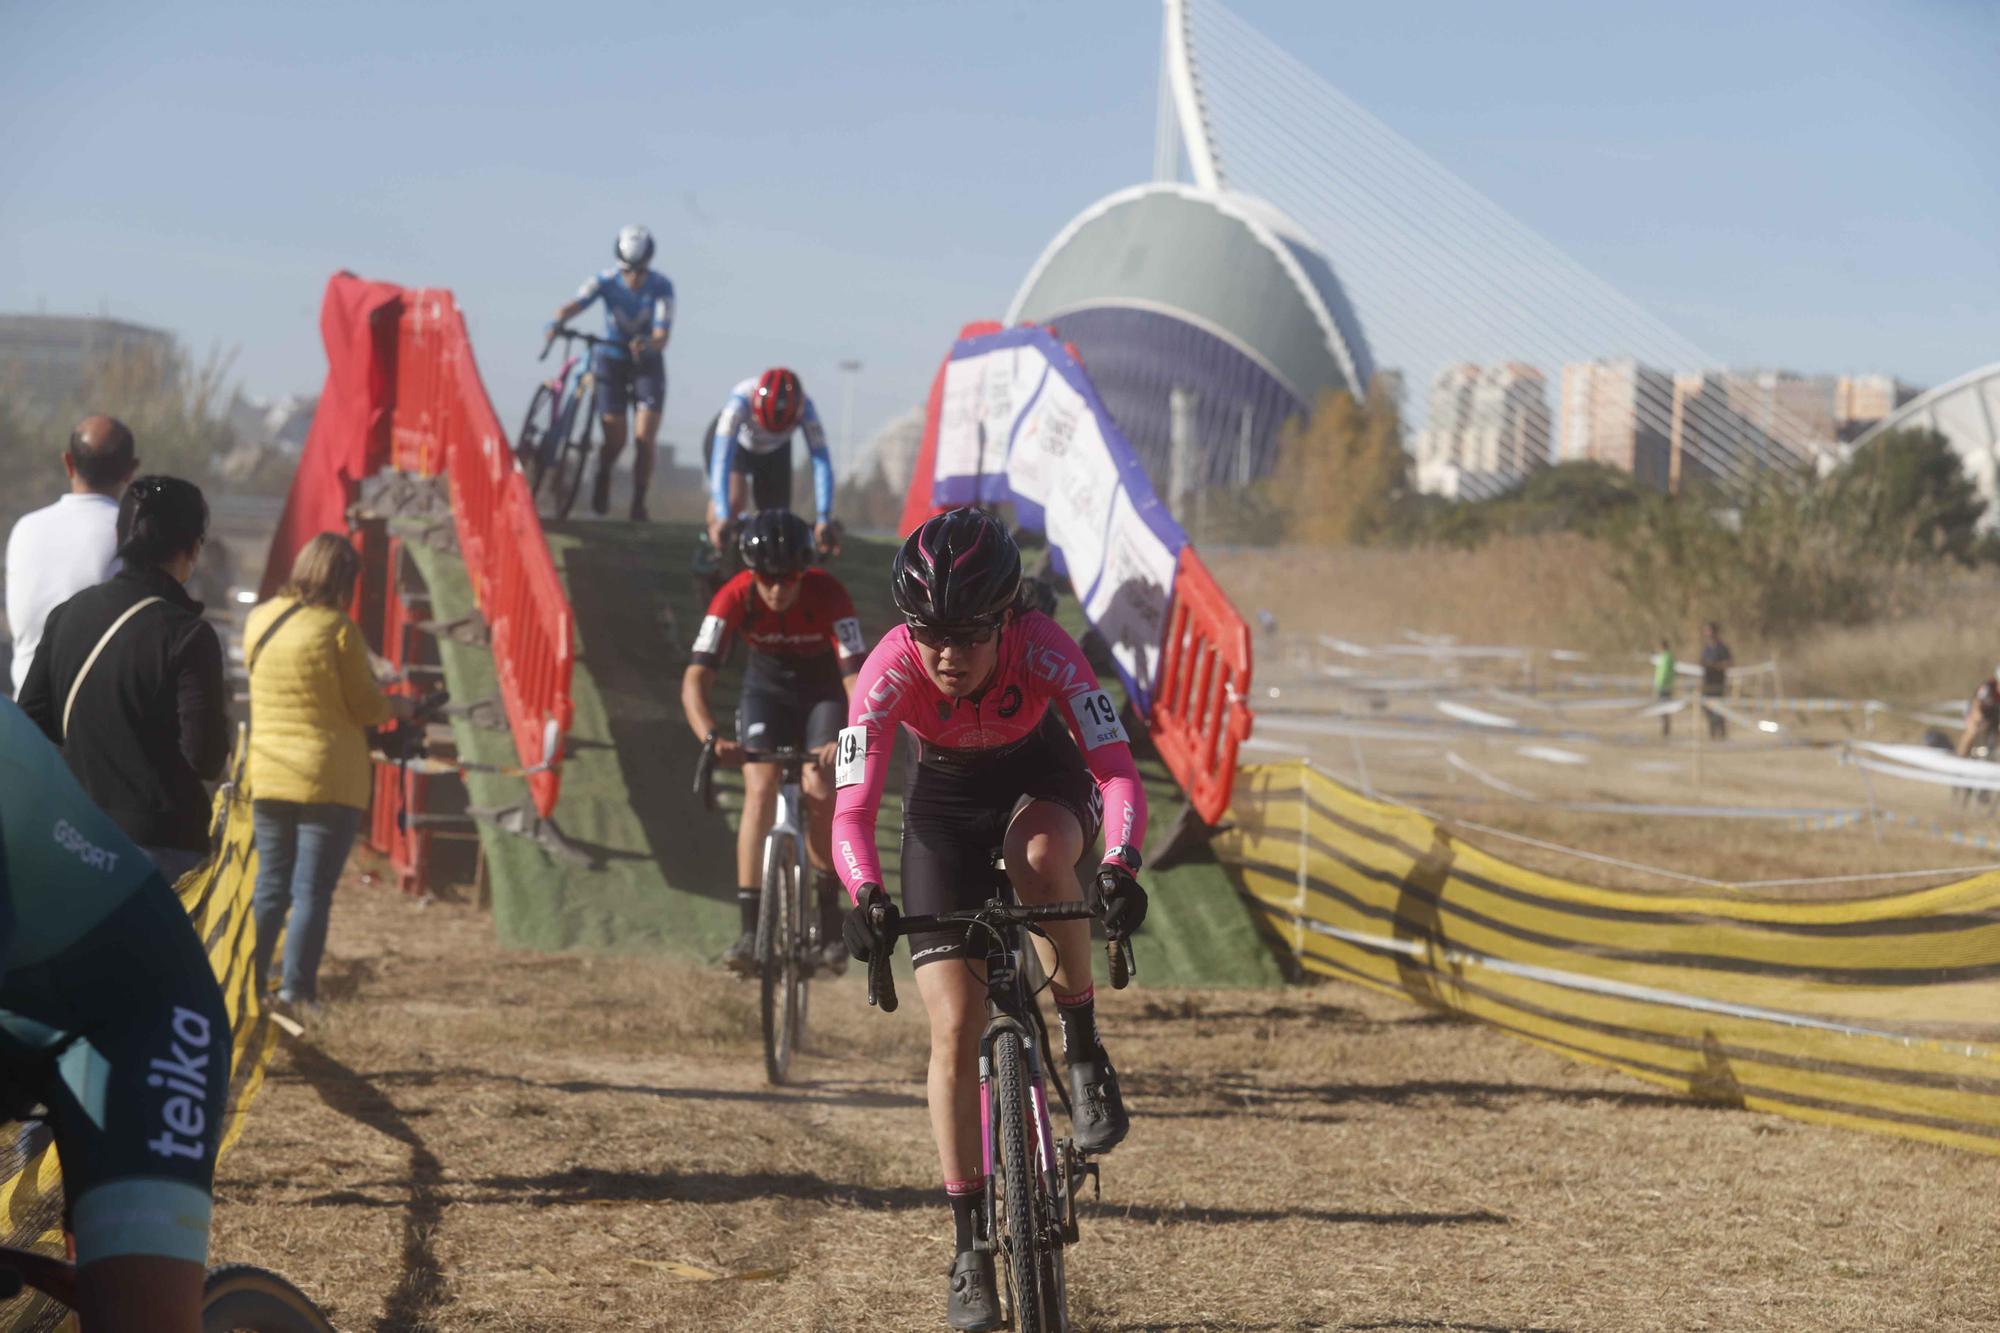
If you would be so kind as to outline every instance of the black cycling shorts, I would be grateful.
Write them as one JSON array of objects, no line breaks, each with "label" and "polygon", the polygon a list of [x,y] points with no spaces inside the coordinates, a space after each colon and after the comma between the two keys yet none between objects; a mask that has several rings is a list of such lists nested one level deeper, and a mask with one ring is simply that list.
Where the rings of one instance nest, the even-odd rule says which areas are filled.
[{"label": "black cycling shorts", "polygon": [[601,415],[622,417],[633,405],[658,412],[663,409],[667,384],[663,353],[654,352],[634,362],[629,355],[615,357],[606,355],[600,349],[594,365],[599,385],[599,410]]},{"label": "black cycling shorts", "polygon": [[220,987],[183,906],[164,880],[154,876],[80,940],[48,961],[10,970],[0,985],[0,1071],[48,1108],[72,1214],[79,1263],[134,1253],[205,1263],[212,1180],[230,1085],[232,1034]]},{"label": "black cycling shorts", "polygon": [[[1032,801],[1052,801],[1077,818],[1087,849],[1101,828],[1102,795],[1069,734],[1051,713],[1037,731],[1008,749],[972,752],[963,763],[950,758],[950,753],[928,748],[912,769],[905,794],[901,858],[903,913],[928,915],[979,908],[991,897],[998,873],[991,866],[1015,814]],[[966,930],[962,928],[916,933],[908,937],[914,966],[966,956]]]},{"label": "black cycling shorts", "polygon": [[[790,509],[793,483],[792,449],[788,441],[784,447],[760,454],[737,445],[731,456],[731,471],[749,477],[750,508],[753,513],[768,509]],[[704,437],[704,448],[712,451],[715,432],[720,420],[720,413],[710,422]]]},{"label": "black cycling shorts", "polygon": [[835,740],[847,719],[848,701],[837,680],[831,693],[812,694],[795,691],[757,688],[747,682],[737,710],[737,739],[749,750],[766,751],[784,748],[818,748]]}]

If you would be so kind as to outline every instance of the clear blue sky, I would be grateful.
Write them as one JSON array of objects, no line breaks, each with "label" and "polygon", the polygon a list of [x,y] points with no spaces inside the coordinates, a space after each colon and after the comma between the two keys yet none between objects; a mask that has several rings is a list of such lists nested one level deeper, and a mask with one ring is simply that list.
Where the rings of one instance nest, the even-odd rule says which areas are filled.
[{"label": "clear blue sky", "polygon": [[[0,309],[110,314],[179,331],[194,348],[236,347],[239,379],[257,395],[316,389],[324,369],[314,316],[333,269],[457,291],[502,419],[513,421],[534,379],[538,327],[603,262],[619,224],[645,220],[680,291],[666,436],[688,441],[739,378],[779,361],[799,369],[837,430],[840,358],[857,357],[856,435],[917,401],[960,322],[999,314],[1044,243],[1082,206],[1150,173],[1160,9],[1153,1],[649,4],[120,4],[0,0]],[[1885,369],[1929,385],[2000,357],[2000,7],[1983,0],[1774,0],[1656,4],[1234,0],[1233,8],[1389,124],[1723,361],[1821,370]]]}]

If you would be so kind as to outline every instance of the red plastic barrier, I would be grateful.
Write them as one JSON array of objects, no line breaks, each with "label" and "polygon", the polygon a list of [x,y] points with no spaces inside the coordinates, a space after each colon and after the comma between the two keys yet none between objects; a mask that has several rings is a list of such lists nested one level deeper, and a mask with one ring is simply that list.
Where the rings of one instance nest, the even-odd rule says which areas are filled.
[{"label": "red plastic barrier", "polygon": [[1240,743],[1249,737],[1254,715],[1248,704],[1252,661],[1250,630],[1190,545],[1181,548],[1150,725],[1151,734],[1166,763],[1187,792],[1194,811],[1211,826],[1221,822],[1231,799]]},{"label": "red plastic barrier", "polygon": [[479,375],[461,312],[448,290],[406,292],[398,346],[397,387],[392,425],[392,452],[398,467],[429,475],[444,474],[450,483],[455,528],[477,602],[488,624],[503,701],[520,763],[531,770],[528,780],[537,812],[545,818],[553,812],[560,793],[560,760],[573,713],[570,691],[574,660],[573,614],[555,568],[530,494]]},{"label": "red plastic barrier", "polygon": [[[426,777],[397,764],[377,763],[374,773],[374,796],[370,811],[369,844],[388,858],[405,893],[417,894],[424,889],[432,831],[403,817],[425,809]],[[389,535],[383,543],[381,562],[385,587],[376,636],[382,655],[399,669],[409,664],[409,635],[412,631],[410,610],[399,595],[394,583],[401,556],[399,539]]]}]

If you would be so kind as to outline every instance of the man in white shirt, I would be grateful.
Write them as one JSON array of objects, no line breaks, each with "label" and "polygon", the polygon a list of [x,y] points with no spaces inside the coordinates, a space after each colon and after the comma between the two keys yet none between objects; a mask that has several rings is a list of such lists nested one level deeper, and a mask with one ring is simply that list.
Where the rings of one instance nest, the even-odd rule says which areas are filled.
[{"label": "man in white shirt", "polygon": [[14,695],[19,693],[40,642],[47,613],[79,591],[102,582],[116,573],[116,528],[120,495],[138,468],[132,433],[124,424],[108,416],[93,415],[78,423],[62,456],[71,491],[53,504],[25,515],[15,524],[6,548],[5,612],[14,641],[11,674]]}]

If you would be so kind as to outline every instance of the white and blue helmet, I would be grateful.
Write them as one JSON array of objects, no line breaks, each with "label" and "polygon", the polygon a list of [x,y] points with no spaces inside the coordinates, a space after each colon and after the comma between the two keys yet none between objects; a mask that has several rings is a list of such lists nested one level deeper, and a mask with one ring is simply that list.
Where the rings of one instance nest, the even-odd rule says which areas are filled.
[{"label": "white and blue helmet", "polygon": [[616,255],[621,264],[627,267],[636,268],[648,265],[655,252],[655,243],[650,231],[642,225],[633,224],[620,229],[615,248]]}]

